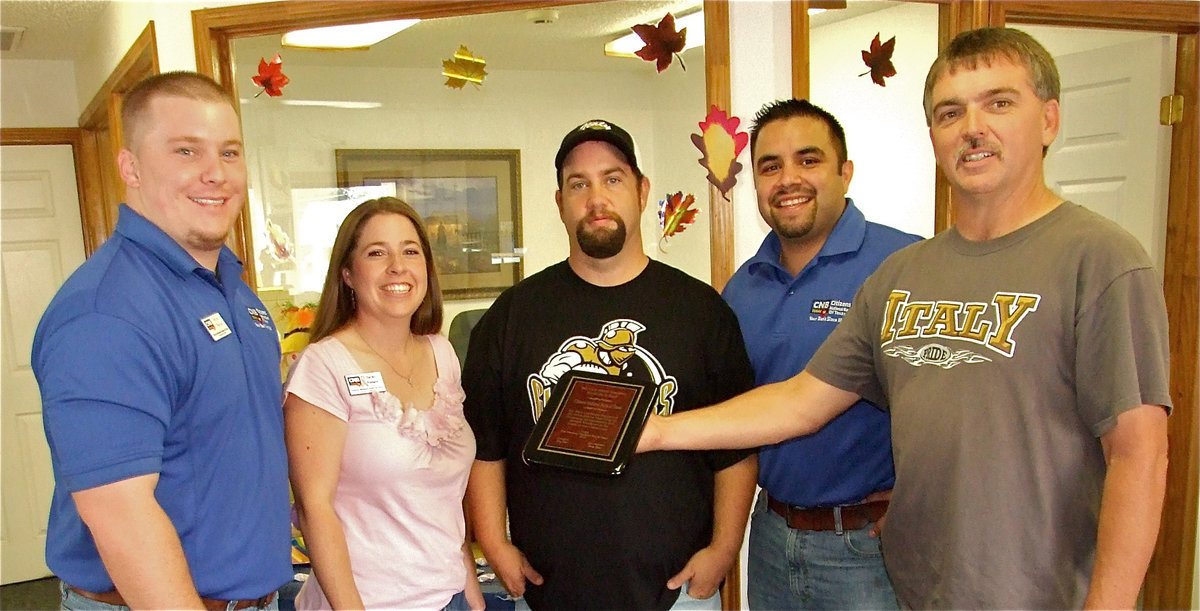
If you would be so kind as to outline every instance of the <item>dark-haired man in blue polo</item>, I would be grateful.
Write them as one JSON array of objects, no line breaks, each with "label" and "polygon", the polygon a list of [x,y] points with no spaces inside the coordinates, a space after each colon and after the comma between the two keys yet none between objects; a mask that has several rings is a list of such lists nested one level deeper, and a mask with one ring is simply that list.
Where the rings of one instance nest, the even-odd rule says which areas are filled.
[{"label": "dark-haired man in blue polo", "polygon": [[[785,380],[802,371],[812,355],[847,312],[859,287],[888,255],[920,238],[867,220],[846,194],[855,168],[848,156],[843,128],[831,114],[805,100],[788,99],[774,102],[761,109],[751,130],[751,154],[760,214],[771,229],[756,254],[739,268],[722,293],[737,315],[759,385]],[[861,400],[819,432],[761,448],[758,484],[764,489],[751,520],[748,575],[749,604],[754,609],[883,609],[896,607],[896,599],[884,566],[875,524],[885,511],[894,479],[888,414]]]}]

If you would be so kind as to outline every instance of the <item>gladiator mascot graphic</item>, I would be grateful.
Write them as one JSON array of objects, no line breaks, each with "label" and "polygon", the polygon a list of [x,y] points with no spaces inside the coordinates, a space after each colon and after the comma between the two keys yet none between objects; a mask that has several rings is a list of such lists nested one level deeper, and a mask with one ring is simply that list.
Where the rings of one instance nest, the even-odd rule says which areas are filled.
[{"label": "gladiator mascot graphic", "polygon": [[651,382],[657,385],[654,407],[656,413],[666,416],[672,414],[677,386],[676,378],[668,376],[655,356],[637,345],[637,335],[645,329],[644,325],[630,319],[618,319],[605,324],[596,338],[577,336],[567,339],[537,372],[528,376],[527,385],[534,421],[539,418],[549,398],[554,385],[568,371],[573,370],[631,378],[643,382]]}]

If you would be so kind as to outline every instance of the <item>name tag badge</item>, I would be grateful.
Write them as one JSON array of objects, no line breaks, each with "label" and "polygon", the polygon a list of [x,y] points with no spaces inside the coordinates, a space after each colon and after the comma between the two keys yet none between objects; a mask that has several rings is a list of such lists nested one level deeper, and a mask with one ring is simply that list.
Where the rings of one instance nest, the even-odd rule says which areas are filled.
[{"label": "name tag badge", "polygon": [[386,391],[381,373],[379,372],[368,372],[365,373],[346,375],[345,378],[349,393],[353,396]]},{"label": "name tag badge", "polygon": [[231,334],[231,331],[221,316],[219,312],[215,312],[200,319],[201,322],[215,342]]}]

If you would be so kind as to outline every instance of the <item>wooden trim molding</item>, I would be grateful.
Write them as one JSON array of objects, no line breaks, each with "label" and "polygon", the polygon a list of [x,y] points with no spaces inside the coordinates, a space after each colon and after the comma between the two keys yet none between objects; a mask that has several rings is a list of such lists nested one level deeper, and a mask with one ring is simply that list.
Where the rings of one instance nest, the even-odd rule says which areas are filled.
[{"label": "wooden trim molding", "polygon": [[997,25],[1008,23],[1029,23],[1118,29],[1123,30],[1141,30],[1180,33],[1193,32],[1200,23],[1200,10],[1194,1],[1180,1],[1174,0],[1146,1],[1078,0],[1071,2],[1036,0],[996,0],[991,3],[990,22]]},{"label": "wooden trim molding", "polygon": [[[87,164],[84,152],[83,139],[83,131],[75,126],[65,128],[0,128],[0,146],[68,145],[72,147],[73,161],[75,172],[78,201],[81,219],[85,218],[85,202],[89,201],[90,181],[94,180],[94,176],[83,171]],[[90,254],[98,244],[91,245],[92,237],[85,226],[82,233],[86,254]]]},{"label": "wooden trim molding", "polygon": [[154,22],[150,20],[79,117],[81,133],[77,173],[86,186],[81,196],[81,220],[84,232],[85,253],[88,257],[107,239],[116,223],[118,206],[124,195],[124,186],[118,175],[116,160],[121,141],[120,105],[123,94],[145,77],[159,72],[159,65]]},{"label": "wooden trim molding", "polygon": [[791,0],[790,7],[791,75],[792,79],[791,90],[793,99],[807,99],[810,94],[810,27],[811,23],[808,14],[809,0]]},{"label": "wooden trim molding", "polygon": [[120,96],[148,74],[158,74],[159,68],[154,22],[150,21],[131,46],[80,116],[78,125],[83,128],[92,129],[103,126],[107,120],[113,94]]},{"label": "wooden trim molding", "polygon": [[[1200,252],[1200,188],[1195,168],[1200,156],[1200,115],[1197,49],[1200,14],[1194,2],[1162,1],[1116,2],[1094,1],[1062,2],[1040,0],[978,0],[940,4],[939,49],[959,32],[975,27],[1021,23],[1170,32],[1178,35],[1175,83],[1175,92],[1185,97],[1184,121],[1173,127],[1164,280],[1164,289],[1171,332],[1171,394],[1175,409],[1169,421],[1170,441],[1166,499],[1159,536],[1144,585],[1143,608],[1150,609],[1190,608],[1195,567],[1198,491],[1198,405],[1200,398]],[[939,171],[936,193],[935,221],[938,232],[953,223],[948,184]]]},{"label": "wooden trim molding", "polygon": [[1164,277],[1164,288],[1170,329],[1171,391],[1174,408],[1169,424],[1168,485],[1160,532],[1145,584],[1143,603],[1145,609],[1185,609],[1191,606],[1196,550],[1198,490],[1200,479],[1198,456],[1200,389],[1200,221],[1200,180],[1195,169],[1200,155],[1200,106],[1197,99],[1200,88],[1197,32],[1178,34],[1174,93],[1184,95],[1184,121],[1173,126]]},{"label": "wooden trim molding", "polygon": [[[718,0],[704,0],[705,37],[706,111],[714,105],[728,112],[731,110],[731,88],[729,10],[727,2]],[[714,187],[709,185],[710,234],[710,283],[720,292],[735,270],[735,258],[733,241],[735,216],[732,191],[727,199]],[[736,604],[738,588],[726,587],[726,593],[733,591]],[[732,574],[732,579],[737,582],[737,574]],[[729,608],[740,608],[735,605]]]}]

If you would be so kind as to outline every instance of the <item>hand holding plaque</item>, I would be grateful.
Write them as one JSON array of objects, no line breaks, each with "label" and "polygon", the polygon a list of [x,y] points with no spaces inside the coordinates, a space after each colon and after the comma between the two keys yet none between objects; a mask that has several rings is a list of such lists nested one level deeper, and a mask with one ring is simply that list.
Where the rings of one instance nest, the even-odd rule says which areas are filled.
[{"label": "hand holding plaque", "polygon": [[655,384],[610,375],[569,370],[555,384],[549,400],[524,448],[523,457],[526,462],[607,475],[617,475],[623,471],[634,450],[657,392]]}]

